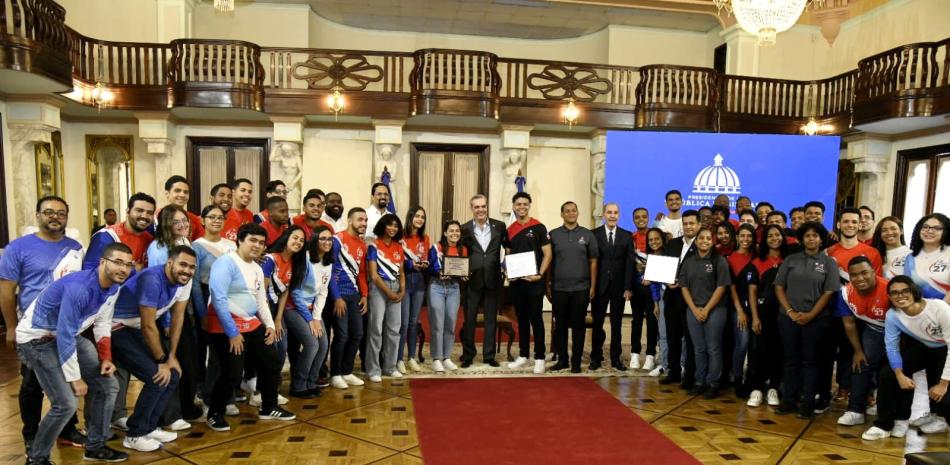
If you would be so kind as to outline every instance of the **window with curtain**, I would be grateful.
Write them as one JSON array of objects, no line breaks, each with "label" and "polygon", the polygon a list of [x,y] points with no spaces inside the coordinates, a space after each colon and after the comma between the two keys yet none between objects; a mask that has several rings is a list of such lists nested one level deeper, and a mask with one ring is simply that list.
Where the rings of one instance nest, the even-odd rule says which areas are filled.
[{"label": "window with curtain", "polygon": [[420,205],[426,210],[429,235],[434,242],[441,237],[441,224],[451,218],[463,223],[471,219],[469,199],[476,194],[486,192],[488,183],[487,167],[489,154],[487,146],[464,146],[445,144],[412,144],[410,165],[412,173],[410,190],[412,203]]},{"label": "window with curtain", "polygon": [[939,146],[927,147],[898,152],[897,169],[893,210],[895,216],[901,218],[904,223],[905,239],[909,242],[915,224],[924,216],[933,212],[950,213],[950,143]]},{"label": "window with curtain", "polygon": [[254,194],[248,208],[253,212],[258,212],[263,204],[263,192],[265,184],[269,181],[269,162],[266,155],[269,147],[269,139],[229,139],[188,137],[189,147],[187,151],[187,177],[192,187],[192,191],[189,202],[189,209],[198,213],[202,207],[208,203],[211,188],[218,183],[230,183],[233,179],[246,178],[254,182]]}]

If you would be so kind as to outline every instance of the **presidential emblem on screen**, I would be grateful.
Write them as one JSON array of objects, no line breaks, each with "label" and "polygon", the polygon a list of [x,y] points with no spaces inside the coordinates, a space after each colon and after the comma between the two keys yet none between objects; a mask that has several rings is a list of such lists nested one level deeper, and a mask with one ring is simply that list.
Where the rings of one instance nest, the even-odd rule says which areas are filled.
[{"label": "presidential emblem on screen", "polygon": [[728,167],[723,165],[723,156],[717,153],[714,159],[714,165],[703,168],[697,175],[694,181],[693,192],[697,194],[740,194],[740,190],[741,186],[739,178],[735,171]]}]

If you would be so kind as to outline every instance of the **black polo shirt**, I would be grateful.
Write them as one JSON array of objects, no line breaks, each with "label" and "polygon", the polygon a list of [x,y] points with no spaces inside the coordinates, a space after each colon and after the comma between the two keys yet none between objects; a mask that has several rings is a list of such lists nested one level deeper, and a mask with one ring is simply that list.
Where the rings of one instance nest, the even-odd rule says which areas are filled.
[{"label": "black polo shirt", "polygon": [[[691,254],[684,259],[679,270],[678,283],[684,288],[688,288],[694,304],[698,307],[702,307],[706,305],[718,287],[727,287],[731,284],[730,269],[727,260],[719,255],[710,254],[705,257],[701,257],[697,254]],[[715,308],[724,308],[726,303],[725,296],[717,304]]]},{"label": "black polo shirt", "polygon": [[570,229],[561,226],[551,231],[550,235],[552,246],[552,289],[556,291],[568,292],[583,291],[589,290],[591,283],[590,267],[589,260],[598,258],[599,254],[596,238],[590,230],[581,226]]}]

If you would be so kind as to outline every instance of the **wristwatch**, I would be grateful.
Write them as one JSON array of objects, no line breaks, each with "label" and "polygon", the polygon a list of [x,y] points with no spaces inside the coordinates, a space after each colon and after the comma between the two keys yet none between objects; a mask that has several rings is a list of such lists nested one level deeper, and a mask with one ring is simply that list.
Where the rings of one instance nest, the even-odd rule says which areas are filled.
[{"label": "wristwatch", "polygon": [[169,358],[168,354],[162,354],[164,355],[160,358],[156,360],[156,363],[161,364],[165,363],[167,362]]}]

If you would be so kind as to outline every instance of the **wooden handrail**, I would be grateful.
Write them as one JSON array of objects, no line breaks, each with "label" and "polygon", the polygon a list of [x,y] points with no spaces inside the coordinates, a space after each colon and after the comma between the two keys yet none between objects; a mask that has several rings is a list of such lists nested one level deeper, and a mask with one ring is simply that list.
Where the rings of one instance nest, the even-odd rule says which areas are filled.
[{"label": "wooden handrail", "polygon": [[497,70],[498,56],[490,52],[444,49],[433,49],[416,50],[412,55],[414,63],[410,76],[411,89],[413,94],[425,91],[435,91],[440,90],[488,93],[495,97],[499,96],[501,85],[501,80]]},{"label": "wooden handrail", "polygon": [[70,56],[73,67],[74,78],[92,84],[98,82],[111,86],[163,86],[167,85],[167,71],[172,55],[172,46],[168,44],[106,41],[87,37],[67,27],[70,38]]},{"label": "wooden handrail", "polygon": [[42,43],[54,50],[66,50],[69,38],[65,28],[65,9],[52,0],[0,0],[0,35],[5,34]]},{"label": "wooden handrail", "polygon": [[230,40],[177,39],[170,42],[173,52],[173,61],[168,73],[169,80],[174,83],[203,82],[241,84],[263,89],[264,69],[260,62],[261,48],[255,44],[249,42]]},{"label": "wooden handrail", "polygon": [[895,93],[925,91],[947,86],[950,82],[950,38],[937,42],[929,42],[909,44],[894,48],[863,59],[858,62],[858,76],[855,95],[855,100],[860,102]]}]

